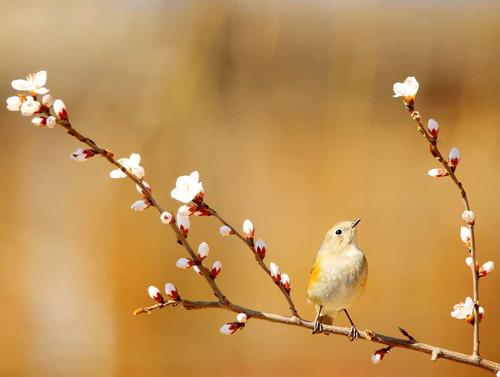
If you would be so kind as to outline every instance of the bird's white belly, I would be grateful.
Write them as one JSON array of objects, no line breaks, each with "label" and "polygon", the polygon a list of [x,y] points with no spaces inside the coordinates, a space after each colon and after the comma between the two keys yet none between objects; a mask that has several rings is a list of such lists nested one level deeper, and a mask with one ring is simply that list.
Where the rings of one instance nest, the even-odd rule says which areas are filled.
[{"label": "bird's white belly", "polygon": [[367,276],[367,264],[363,253],[357,249],[342,256],[335,256],[323,261],[322,266],[323,267],[318,282],[309,293],[310,300],[318,305],[323,306],[322,312],[324,315],[333,314],[344,309],[348,309],[359,297],[363,292]]}]

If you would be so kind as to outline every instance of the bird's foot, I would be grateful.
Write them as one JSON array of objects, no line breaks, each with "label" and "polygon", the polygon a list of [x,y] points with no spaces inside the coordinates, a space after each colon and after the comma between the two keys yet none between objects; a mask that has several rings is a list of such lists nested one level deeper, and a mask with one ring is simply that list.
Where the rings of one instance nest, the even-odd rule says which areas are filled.
[{"label": "bird's foot", "polygon": [[324,332],[323,331],[323,326],[319,319],[318,320],[314,322],[314,325],[312,333],[313,335]]},{"label": "bird's foot", "polygon": [[352,326],[350,329],[348,336],[349,341],[352,341],[358,338],[360,334],[359,333],[359,332],[355,326]]}]

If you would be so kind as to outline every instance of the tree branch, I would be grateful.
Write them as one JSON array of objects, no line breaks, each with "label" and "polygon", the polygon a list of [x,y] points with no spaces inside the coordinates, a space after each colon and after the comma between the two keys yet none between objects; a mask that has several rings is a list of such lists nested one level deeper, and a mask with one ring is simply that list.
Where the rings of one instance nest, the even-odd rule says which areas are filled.
[{"label": "tree branch", "polygon": [[[368,330],[360,331],[359,339],[385,345],[395,348],[402,348],[431,355],[434,362],[437,358],[445,359],[495,372],[500,369],[500,363],[495,362],[490,360],[482,359],[436,346],[407,339],[397,338],[385,335]],[[314,326],[313,322],[302,319],[296,316],[289,317],[276,314],[263,312],[230,303],[224,304],[214,301],[198,301],[182,300],[180,301],[169,301],[163,304],[158,304],[143,308],[137,309],[134,314],[148,313],[169,306],[180,306],[187,310],[206,309],[218,309],[227,310],[236,313],[245,313],[249,319],[257,319],[269,322],[300,327],[305,329],[312,330]],[[325,333],[348,337],[350,332],[350,328],[327,325],[323,325],[323,332]]]}]

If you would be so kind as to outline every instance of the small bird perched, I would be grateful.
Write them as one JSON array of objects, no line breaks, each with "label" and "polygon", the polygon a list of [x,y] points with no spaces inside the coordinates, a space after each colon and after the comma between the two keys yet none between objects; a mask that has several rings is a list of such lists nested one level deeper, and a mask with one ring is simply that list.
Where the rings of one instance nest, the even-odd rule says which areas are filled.
[{"label": "small bird perched", "polygon": [[322,324],[331,324],[335,315],[341,311],[345,312],[352,326],[349,335],[351,341],[358,337],[359,333],[349,315],[347,310],[363,293],[367,278],[368,266],[365,254],[356,246],[356,227],[361,219],[353,221],[346,221],[338,223],[327,232],[314,261],[309,280],[307,291],[309,302],[315,304],[317,316],[315,320],[313,334],[322,332],[323,328]]}]

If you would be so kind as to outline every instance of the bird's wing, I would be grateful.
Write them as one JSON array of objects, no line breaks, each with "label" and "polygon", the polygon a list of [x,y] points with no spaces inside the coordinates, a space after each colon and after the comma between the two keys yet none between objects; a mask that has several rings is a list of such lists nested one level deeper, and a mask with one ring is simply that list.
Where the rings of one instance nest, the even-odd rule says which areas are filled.
[{"label": "bird's wing", "polygon": [[321,265],[319,256],[314,260],[310,275],[308,286],[308,290],[309,289],[318,281],[320,275],[321,269]]}]

